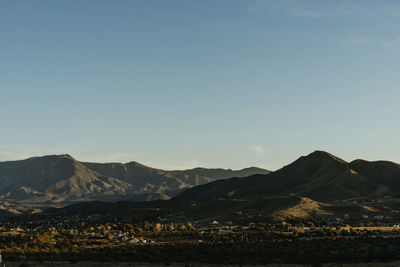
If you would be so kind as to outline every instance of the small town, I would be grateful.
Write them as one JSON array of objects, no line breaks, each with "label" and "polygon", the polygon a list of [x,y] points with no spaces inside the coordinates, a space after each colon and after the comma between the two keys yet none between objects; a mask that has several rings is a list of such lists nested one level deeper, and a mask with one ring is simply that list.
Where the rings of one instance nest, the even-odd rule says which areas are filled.
[{"label": "small town", "polygon": [[[252,222],[241,225],[228,221],[224,222],[212,221],[205,223],[188,222],[184,223],[174,223],[146,222],[135,224],[116,219],[107,222],[101,215],[77,216],[57,216],[52,218],[37,215],[30,218],[10,217],[1,218],[0,229],[0,251],[4,261],[41,261],[58,260],[67,256],[73,262],[105,260],[110,261],[132,260],[147,262],[173,262],[173,255],[184,249],[190,252],[191,257],[200,262],[209,262],[232,263],[243,261],[252,262],[252,255],[267,251],[284,255],[280,258],[273,258],[273,262],[291,262],[291,258],[285,254],[285,249],[275,251],[283,246],[290,252],[292,246],[302,244],[312,247],[319,246],[322,240],[326,246],[332,243],[345,242],[351,244],[361,244],[360,256],[368,258],[369,249],[367,244],[383,240],[400,245],[400,226],[391,222],[385,222],[385,218],[378,217],[355,225],[344,224],[345,219],[338,218],[327,223],[297,220],[290,220],[272,223]],[[240,250],[248,251],[249,255],[236,260],[234,256],[227,258],[222,254],[217,256],[219,249]],[[332,259],[338,260],[336,256],[343,252],[344,247],[335,248],[329,247],[329,253]],[[208,259],[201,256],[208,250],[214,251]],[[336,255],[331,252],[339,249]],[[316,253],[311,249],[309,253]],[[258,262],[262,259],[253,259]],[[323,253],[323,248],[318,253]]]}]

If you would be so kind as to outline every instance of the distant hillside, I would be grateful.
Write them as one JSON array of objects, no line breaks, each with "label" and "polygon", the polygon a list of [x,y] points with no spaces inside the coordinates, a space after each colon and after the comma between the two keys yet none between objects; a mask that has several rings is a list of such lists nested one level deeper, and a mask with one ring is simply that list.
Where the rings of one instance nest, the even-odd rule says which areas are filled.
[{"label": "distant hillside", "polygon": [[[244,169],[236,171],[223,169],[214,169],[198,168],[180,171],[168,171],[151,168],[135,162],[131,162],[126,164],[118,163],[107,163],[103,164],[99,163],[82,163],[87,167],[103,175],[111,177],[115,177],[122,181],[130,184],[137,195],[141,195],[146,196],[142,199],[146,199],[149,197],[154,199],[154,193],[160,194],[164,194],[168,196],[172,196],[178,192],[188,188],[221,179],[236,177],[243,177],[258,173],[261,174],[266,174],[270,171],[254,167]],[[163,197],[159,199],[166,199]]]},{"label": "distant hillside", "polygon": [[198,168],[190,170],[176,171],[166,171],[145,166],[136,162],[131,162],[126,164],[118,163],[94,163],[80,162],[68,155],[51,155],[42,157],[36,157],[18,161],[0,162],[0,199],[13,209],[35,207],[45,207],[49,205],[67,203],[74,201],[100,200],[107,201],[129,200],[148,201],[162,199],[168,199],[184,189],[221,179],[233,177],[242,177],[257,173],[270,173],[266,170],[255,168],[249,168],[237,171],[220,169],[210,169]]},{"label": "distant hillside", "polygon": [[320,151],[316,151],[306,156],[300,157],[299,159],[277,171],[266,175],[253,175],[245,178],[239,179],[234,178],[225,180],[221,180],[206,184],[194,187],[183,192],[176,196],[177,199],[181,199],[197,201],[206,201],[218,198],[252,198],[293,194],[309,198],[317,201],[326,202],[331,202],[362,197],[370,198],[396,195],[400,193],[400,165],[395,163],[382,161],[374,162],[370,162],[362,160],[358,160],[348,163],[341,159],[326,152]]},{"label": "distant hillside", "polygon": [[148,221],[173,222],[192,221],[207,223],[215,220],[223,222],[230,221],[243,223],[252,222],[265,222],[282,221],[290,219],[312,220],[319,221],[328,219],[335,220],[349,215],[353,221],[361,221],[364,214],[372,218],[376,215],[381,215],[393,217],[400,217],[400,205],[398,201],[393,202],[389,205],[376,203],[367,205],[329,204],[318,202],[307,198],[296,196],[278,196],[274,197],[270,197],[251,199],[215,199],[203,202],[191,202],[181,201],[174,199],[166,201],[138,202],[127,201],[110,203],[100,202],[84,202],[71,205],[61,208],[52,208],[45,211],[40,215],[61,216],[86,215],[95,215],[132,220],[138,222]]},{"label": "distant hillside", "polygon": [[[201,221],[205,222],[214,220],[229,221],[279,221],[289,219],[331,219],[342,218],[346,216],[358,221],[362,220],[364,214],[371,217],[378,215],[383,215],[391,217],[400,217],[400,201],[396,198],[400,193],[400,164],[384,161],[370,162],[362,160],[356,160],[349,163],[331,154],[321,151],[316,151],[306,156],[302,156],[292,163],[275,172],[267,174],[257,174],[242,178],[231,178],[214,181],[187,189],[167,201],[100,203],[80,203],[60,209],[47,210],[46,214],[109,214],[109,216],[124,218],[128,217],[137,221],[146,220],[160,220],[169,221],[180,220]],[[193,181],[193,175],[209,175],[211,170],[195,169],[182,172],[169,172],[182,183]],[[353,204],[355,199],[365,202]],[[123,182],[128,182],[128,176],[124,177]],[[224,171],[217,176],[223,177]],[[210,173],[218,173],[218,170]],[[228,178],[232,173],[228,172]],[[115,173],[114,176],[122,176]]]}]

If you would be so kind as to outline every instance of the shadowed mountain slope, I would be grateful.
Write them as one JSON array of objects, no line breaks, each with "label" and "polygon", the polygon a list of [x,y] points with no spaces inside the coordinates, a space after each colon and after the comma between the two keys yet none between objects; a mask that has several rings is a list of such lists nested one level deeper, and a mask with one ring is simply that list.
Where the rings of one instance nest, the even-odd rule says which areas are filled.
[{"label": "shadowed mountain slope", "polygon": [[391,191],[400,191],[400,166],[399,164],[387,161],[377,161],[371,162],[363,160],[356,160],[350,163],[350,167],[358,173],[367,177],[373,182],[382,185],[379,189],[384,193],[389,193],[389,195]]},{"label": "shadowed mountain slope", "polygon": [[[200,221],[204,222],[216,220],[227,221],[280,221],[288,219],[297,219],[334,220],[338,217],[351,216],[356,220],[361,220],[365,214],[371,217],[377,215],[394,217],[400,215],[399,201],[395,199],[381,202],[373,201],[353,204],[355,198],[369,200],[376,198],[383,200],[385,196],[394,196],[400,193],[400,166],[395,163],[384,161],[370,162],[362,160],[357,160],[349,163],[331,154],[321,151],[316,151],[306,156],[302,156],[292,163],[275,172],[266,175],[258,174],[242,178],[233,178],[215,181],[187,189],[168,201],[101,203],[80,203],[60,209],[47,210],[45,214],[90,214],[94,213],[105,214],[105,210],[111,216],[123,218],[129,216],[138,221],[150,219],[168,221],[181,220]],[[186,175],[190,175],[193,170],[187,171]],[[202,175],[208,170],[203,170]]]},{"label": "shadowed mountain slope", "polygon": [[202,201],[218,198],[251,198],[292,194],[296,194],[319,201],[326,202],[338,201],[348,199],[360,197],[381,197],[385,195],[394,195],[400,193],[400,165],[390,162],[378,161],[380,162],[370,162],[359,160],[348,163],[341,159],[326,152],[320,151],[316,151],[306,156],[300,157],[299,159],[275,172],[265,175],[255,175],[240,179],[235,178],[226,180],[221,180],[189,189],[179,194],[176,198],[189,200]]},{"label": "shadowed mountain slope", "polygon": [[105,216],[109,218],[116,218],[132,220],[136,222],[151,221],[159,221],[164,223],[192,221],[205,223],[215,221],[224,222],[228,221],[246,223],[251,222],[282,221],[290,219],[312,220],[319,221],[331,220],[335,221],[336,218],[351,214],[353,220],[361,220],[362,216],[366,214],[371,217],[376,215],[396,217],[400,215],[400,207],[398,202],[387,204],[350,205],[346,204],[330,204],[318,202],[307,198],[296,196],[276,196],[270,197],[247,199],[214,199],[204,202],[199,202],[195,203],[173,199],[166,201],[141,202],[123,201],[111,203],[99,202],[83,202],[71,205],[61,208],[51,208],[43,212],[42,215],[59,216],[88,215]]}]

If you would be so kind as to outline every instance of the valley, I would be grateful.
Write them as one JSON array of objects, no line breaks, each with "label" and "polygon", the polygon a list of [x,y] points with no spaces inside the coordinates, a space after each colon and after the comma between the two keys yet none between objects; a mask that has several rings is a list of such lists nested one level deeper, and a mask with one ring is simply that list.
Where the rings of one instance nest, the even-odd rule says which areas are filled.
[{"label": "valley", "polygon": [[[137,263],[174,264],[193,262],[197,264],[255,265],[260,264],[309,264],[319,266],[335,263],[355,263],[386,260],[391,262],[400,260],[396,252],[400,247],[400,165],[385,161],[372,162],[357,160],[349,163],[327,152],[315,151],[274,172],[253,168],[238,171],[199,168],[185,171],[165,171],[149,168],[137,163],[119,164],[80,163],[65,155],[31,159],[27,162],[1,163],[0,180],[3,185],[1,222],[0,227],[0,251],[9,262],[61,261],[68,258],[71,264],[83,264],[100,260],[106,262],[119,262],[133,261]],[[155,199],[143,197],[143,191],[159,195]]]}]

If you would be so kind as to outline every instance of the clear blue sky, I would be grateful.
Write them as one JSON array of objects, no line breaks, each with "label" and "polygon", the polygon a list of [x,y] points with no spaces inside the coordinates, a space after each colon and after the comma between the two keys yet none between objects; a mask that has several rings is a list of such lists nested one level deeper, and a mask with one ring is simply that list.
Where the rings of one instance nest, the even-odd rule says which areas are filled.
[{"label": "clear blue sky", "polygon": [[390,160],[400,162],[400,1],[338,0],[264,0],[203,0],[199,1],[129,0],[108,1],[62,0],[15,1],[0,1],[0,160],[19,159],[36,155],[68,153],[80,160],[95,161],[138,161],[154,167],[173,169],[199,166],[212,167],[239,168],[254,165],[274,170],[317,149],[326,150],[349,161],[357,158]]}]

